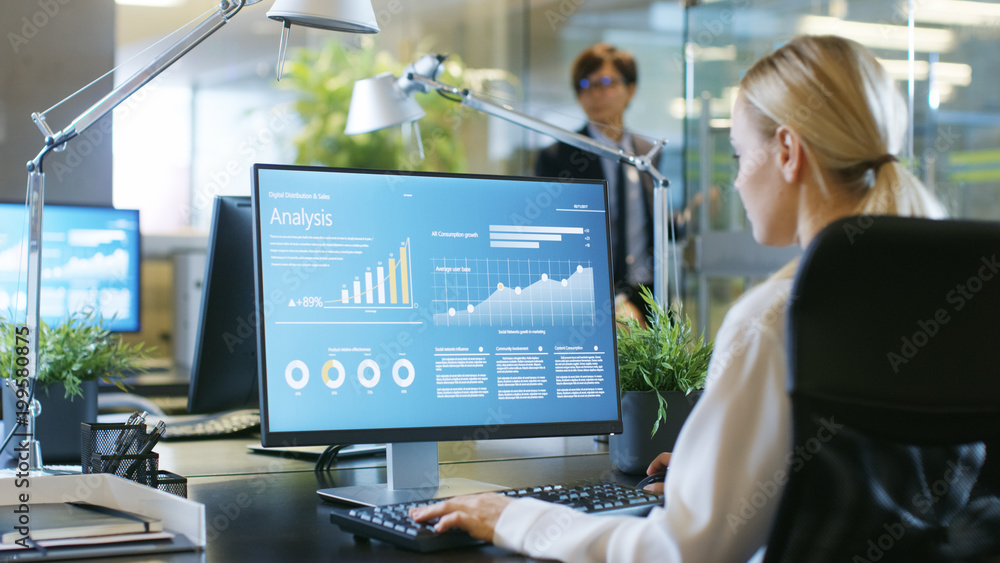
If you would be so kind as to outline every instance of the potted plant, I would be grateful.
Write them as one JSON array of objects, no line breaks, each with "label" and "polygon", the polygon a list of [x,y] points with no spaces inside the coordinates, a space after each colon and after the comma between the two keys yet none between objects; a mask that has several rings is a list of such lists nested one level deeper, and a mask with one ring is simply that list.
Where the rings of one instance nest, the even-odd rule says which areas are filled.
[{"label": "potted plant", "polygon": [[[138,362],[147,357],[151,350],[141,343],[131,344],[123,342],[120,336],[103,327],[103,318],[91,309],[71,314],[64,322],[52,327],[41,321],[39,329],[39,366],[35,397],[43,408],[36,420],[35,436],[42,446],[43,462],[78,462],[80,454],[80,422],[97,420],[97,381],[111,382],[122,390],[128,390],[122,380],[128,373],[140,370]],[[0,316],[0,378],[2,385],[5,436],[17,421],[16,397],[12,390],[18,377],[16,359],[25,351],[16,347],[15,332],[20,326]],[[16,440],[12,440],[3,450],[4,462],[8,459]]]},{"label": "potted plant", "polygon": [[713,344],[693,332],[690,319],[677,308],[666,310],[654,298],[648,287],[640,287],[641,295],[650,311],[644,322],[632,317],[619,318],[617,333],[620,387],[622,392],[623,433],[610,436],[609,446],[612,463],[619,470],[628,473],[642,473],[658,453],[672,450],[678,433],[705,385]]}]

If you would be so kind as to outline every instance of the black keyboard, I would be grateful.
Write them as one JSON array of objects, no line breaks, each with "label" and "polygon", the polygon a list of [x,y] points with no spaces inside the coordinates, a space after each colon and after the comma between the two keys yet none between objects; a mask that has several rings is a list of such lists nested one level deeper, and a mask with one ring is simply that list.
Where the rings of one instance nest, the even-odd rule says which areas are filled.
[{"label": "black keyboard", "polygon": [[[383,541],[418,552],[428,552],[473,545],[484,543],[459,530],[451,530],[441,533],[435,532],[432,525],[437,519],[424,523],[417,523],[408,516],[409,508],[437,502],[443,499],[427,500],[371,507],[337,508],[331,514],[331,521],[345,531],[356,535]],[[528,497],[564,505],[586,513],[645,516],[653,507],[663,505],[663,496],[624,485],[612,483],[553,485],[498,491],[502,495],[519,498]]]},{"label": "black keyboard", "polygon": [[163,440],[211,438],[223,437],[250,431],[260,427],[260,415],[258,409],[241,409],[206,415],[185,415],[173,417],[169,416],[163,418],[166,425],[166,431]]}]

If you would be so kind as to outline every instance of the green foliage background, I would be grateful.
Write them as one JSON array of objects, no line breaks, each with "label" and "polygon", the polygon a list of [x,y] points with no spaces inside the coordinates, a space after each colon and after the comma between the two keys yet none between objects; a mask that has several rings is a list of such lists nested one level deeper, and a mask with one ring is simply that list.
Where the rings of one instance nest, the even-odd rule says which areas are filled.
[{"label": "green foliage background", "polygon": [[[381,169],[463,172],[467,167],[462,143],[456,141],[457,130],[463,120],[473,116],[474,112],[435,93],[416,95],[416,100],[428,115],[418,121],[426,158],[420,160],[414,142],[403,138],[399,126],[365,134],[349,136],[344,133],[354,81],[387,72],[399,77],[406,65],[386,52],[376,52],[369,41],[363,41],[362,48],[349,48],[332,39],[317,50],[300,49],[287,65],[279,87],[296,91],[297,97],[294,107],[303,122],[303,130],[293,139],[297,150],[296,164]],[[456,57],[450,57],[445,63],[445,71],[438,80],[456,86],[465,86],[466,68]]]}]

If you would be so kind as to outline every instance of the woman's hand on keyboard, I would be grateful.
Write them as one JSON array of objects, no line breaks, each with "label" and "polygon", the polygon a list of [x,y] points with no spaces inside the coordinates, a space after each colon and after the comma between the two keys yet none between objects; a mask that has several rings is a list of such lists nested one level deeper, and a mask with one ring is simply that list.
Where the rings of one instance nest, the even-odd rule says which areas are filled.
[{"label": "woman's hand on keyboard", "polygon": [[503,510],[513,499],[495,494],[488,493],[475,495],[458,496],[441,502],[411,509],[409,516],[420,523],[435,518],[439,518],[434,528],[439,532],[452,528],[458,528],[465,531],[475,538],[487,541],[492,541],[496,524]]}]

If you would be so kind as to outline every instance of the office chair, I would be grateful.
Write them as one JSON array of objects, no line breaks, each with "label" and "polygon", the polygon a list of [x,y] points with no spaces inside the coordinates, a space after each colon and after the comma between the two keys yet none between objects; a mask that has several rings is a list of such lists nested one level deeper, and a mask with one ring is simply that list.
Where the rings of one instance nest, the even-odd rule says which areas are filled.
[{"label": "office chair", "polygon": [[1000,477],[997,470],[1000,439],[1000,223],[881,217],[851,217],[830,225],[818,235],[803,256],[793,287],[788,313],[789,388],[793,420],[793,444],[788,475],[775,475],[777,483],[787,481],[765,555],[764,562],[891,562],[982,561],[1000,555]]}]

